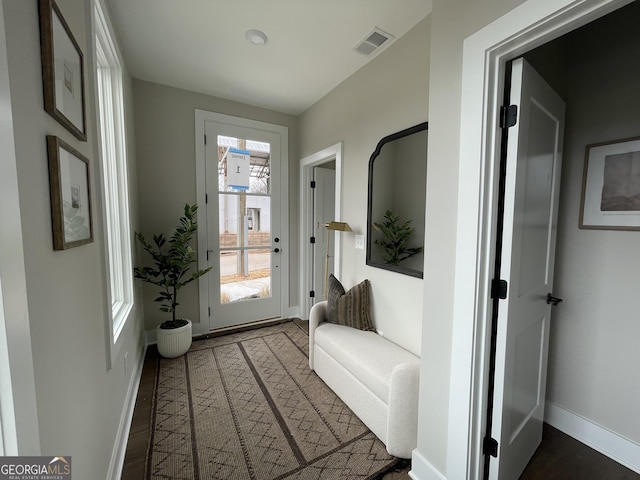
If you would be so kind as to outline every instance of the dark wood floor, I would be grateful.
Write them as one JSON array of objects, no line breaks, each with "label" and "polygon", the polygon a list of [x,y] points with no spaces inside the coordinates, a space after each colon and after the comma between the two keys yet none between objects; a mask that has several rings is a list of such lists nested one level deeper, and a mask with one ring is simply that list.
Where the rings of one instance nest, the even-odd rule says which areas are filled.
[{"label": "dark wood floor", "polygon": [[545,423],[543,433],[543,441],[519,480],[562,480],[566,479],[595,480],[640,480],[640,475],[614,461],[602,454]]},{"label": "dark wood floor", "polygon": [[130,430],[121,480],[144,480],[145,464],[151,426],[151,417],[153,405],[153,397],[155,385],[158,354],[156,346],[151,344],[147,349],[132,422]]},{"label": "dark wood floor", "polygon": [[[639,475],[554,428],[545,424],[542,444],[519,480],[640,480]],[[147,350],[125,457],[122,480],[143,480],[148,442],[149,438],[158,353],[154,345]],[[395,479],[410,478],[400,473],[389,477]]]}]

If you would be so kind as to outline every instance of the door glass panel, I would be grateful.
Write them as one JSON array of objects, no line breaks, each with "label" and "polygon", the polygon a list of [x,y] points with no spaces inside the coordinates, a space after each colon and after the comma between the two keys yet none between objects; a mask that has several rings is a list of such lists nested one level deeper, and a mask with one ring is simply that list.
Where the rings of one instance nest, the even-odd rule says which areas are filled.
[{"label": "door glass panel", "polygon": [[[244,188],[248,193],[263,194],[271,194],[270,169],[270,143],[241,139],[218,135],[218,154],[219,162],[218,166],[219,192],[237,192],[243,190],[243,188],[234,187],[234,176],[247,175],[241,159],[233,155],[236,151],[248,152],[250,156],[250,161],[248,165],[248,189]],[[247,185],[239,185],[242,187]]]},{"label": "door glass panel", "polygon": [[222,304],[270,297],[272,293],[271,278],[271,220],[270,145],[267,143],[222,136],[218,136],[219,235],[220,255],[220,300]]}]

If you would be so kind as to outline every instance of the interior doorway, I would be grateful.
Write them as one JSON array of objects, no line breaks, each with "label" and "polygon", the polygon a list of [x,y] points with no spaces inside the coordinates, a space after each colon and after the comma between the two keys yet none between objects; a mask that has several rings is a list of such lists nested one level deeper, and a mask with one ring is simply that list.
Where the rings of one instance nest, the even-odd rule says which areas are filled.
[{"label": "interior doorway", "polygon": [[[491,270],[495,257],[495,221],[499,142],[498,125],[503,87],[504,70],[506,62],[562,35],[605,15],[630,2],[613,0],[575,2],[576,1],[528,1],[468,38],[464,45],[460,156],[460,184],[458,208],[465,218],[459,222],[456,276],[452,358],[461,360],[452,363],[450,391],[449,428],[447,474],[450,478],[481,478],[482,441],[484,436],[486,389],[490,310],[490,302],[486,300],[491,289],[492,274]],[[462,261],[475,258],[475,262]]]},{"label": "interior doorway", "polygon": [[519,477],[541,442],[545,403],[549,326],[552,314],[555,259],[560,183],[564,134],[565,102],[524,58],[518,58],[508,65],[505,83],[505,100],[511,114],[502,122],[503,128],[499,203],[505,206],[498,209],[496,258],[494,280],[491,335],[492,343],[488,381],[487,412],[484,469],[483,478],[508,480]]},{"label": "interior doorway", "polygon": [[335,216],[335,160],[333,160],[313,167],[312,193],[313,203],[313,240],[311,247],[313,252],[311,292],[313,292],[312,303],[327,299],[327,293],[325,289],[328,276],[335,273],[335,265],[333,261],[335,254],[335,241],[331,240],[331,235],[335,236],[335,232],[330,232],[325,225],[334,220]]},{"label": "interior doorway", "polygon": [[[524,55],[567,102],[567,125],[559,217],[555,288],[563,302],[554,312],[550,326],[549,365],[545,411],[546,422],[640,474],[640,429],[629,421],[629,406],[638,396],[639,388],[629,388],[622,379],[636,374],[627,365],[638,364],[640,357],[626,339],[639,336],[640,329],[637,325],[637,289],[626,284],[640,285],[640,256],[637,252],[637,232],[580,227],[581,203],[588,145],[639,136],[640,132],[638,110],[640,106],[640,65],[627,59],[637,58],[640,42],[636,32],[640,19],[640,2],[636,1],[529,52]],[[639,216],[629,211],[613,211],[604,206],[605,218],[630,219]]]},{"label": "interior doorway", "polygon": [[[300,223],[301,229],[301,261],[300,276],[301,280],[300,299],[300,318],[308,319],[310,310],[314,303],[323,299],[323,281],[325,273],[325,259],[328,233],[324,227],[325,221],[339,221],[341,213],[342,143],[339,143],[301,159],[300,191],[301,195]],[[341,250],[341,243],[338,236],[330,244],[330,272],[340,276],[339,270]]]}]

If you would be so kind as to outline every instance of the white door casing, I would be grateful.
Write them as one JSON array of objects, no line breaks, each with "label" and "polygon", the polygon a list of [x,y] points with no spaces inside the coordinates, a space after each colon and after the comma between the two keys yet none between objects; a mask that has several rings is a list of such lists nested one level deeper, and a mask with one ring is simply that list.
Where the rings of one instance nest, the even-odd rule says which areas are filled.
[{"label": "white door casing", "polygon": [[564,127],[565,103],[523,58],[513,61],[510,104],[518,107],[517,124],[509,129],[505,191],[504,232],[503,237],[501,278],[508,281],[507,298],[499,303],[496,354],[493,437],[499,444],[497,461],[492,460],[490,478],[507,480],[519,477],[541,441],[544,413],[547,361],[551,308],[546,295],[553,292],[553,280]]},{"label": "white door casing", "polygon": [[[289,278],[288,241],[289,237],[288,214],[288,131],[287,127],[210,112],[196,110],[196,185],[198,203],[203,207],[198,210],[198,261],[200,268],[207,266],[213,267],[210,273],[200,278],[199,285],[200,309],[200,324],[194,326],[195,333],[204,333],[212,329],[229,327],[237,324],[290,315],[288,290]],[[271,147],[271,158],[270,195],[271,209],[270,220],[264,216],[255,220],[264,226],[269,222],[271,252],[268,256],[271,272],[270,295],[242,301],[221,304],[220,291],[220,245],[219,241],[217,135],[268,143]],[[210,135],[205,144],[205,134]]]}]

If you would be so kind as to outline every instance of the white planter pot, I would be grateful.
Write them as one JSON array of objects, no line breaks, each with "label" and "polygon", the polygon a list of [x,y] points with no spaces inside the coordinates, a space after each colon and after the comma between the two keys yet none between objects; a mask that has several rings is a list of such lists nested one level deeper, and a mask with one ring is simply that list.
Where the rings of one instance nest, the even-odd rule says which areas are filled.
[{"label": "white planter pot", "polygon": [[161,355],[166,358],[173,358],[178,357],[186,353],[190,348],[192,341],[192,322],[187,319],[187,325],[174,329],[162,329],[158,326],[156,330],[157,338],[157,347],[160,354]]}]

